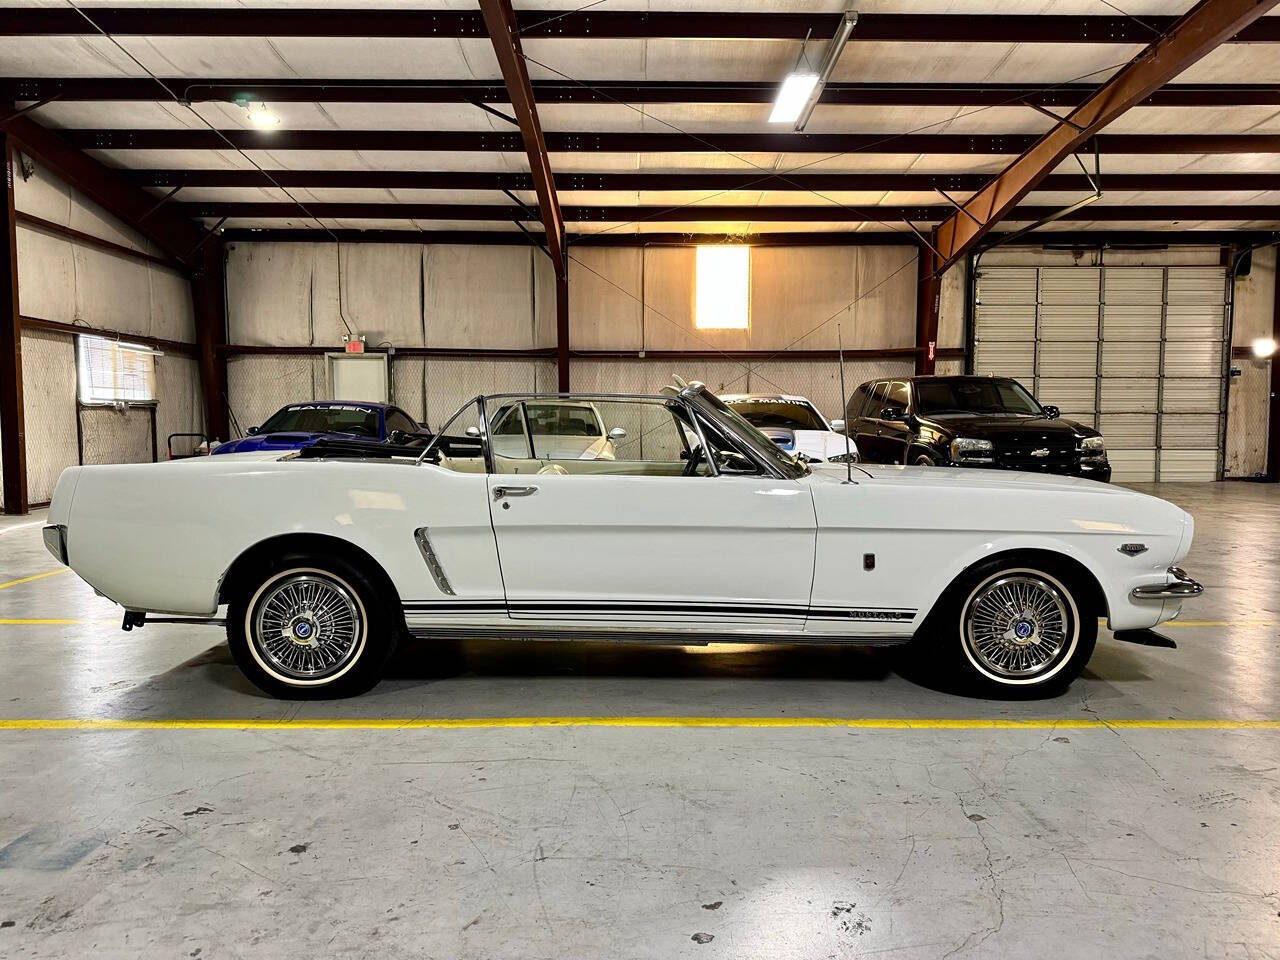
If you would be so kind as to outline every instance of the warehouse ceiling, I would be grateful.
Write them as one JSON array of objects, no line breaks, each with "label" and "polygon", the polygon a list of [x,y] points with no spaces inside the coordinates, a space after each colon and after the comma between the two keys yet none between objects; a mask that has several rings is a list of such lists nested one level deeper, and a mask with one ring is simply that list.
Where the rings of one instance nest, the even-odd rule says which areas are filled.
[{"label": "warehouse ceiling", "polygon": [[[860,19],[804,134],[767,122],[777,85],[803,56],[815,63],[840,19],[841,2],[526,1],[517,3],[523,48],[570,235],[828,233],[914,235],[951,214],[950,198],[963,201],[1055,122],[1044,110],[1065,113],[1192,5],[1189,1],[1015,0],[856,2]],[[462,231],[540,230],[527,160],[491,44],[472,1],[364,4],[359,13],[337,12],[343,2],[75,2],[50,2],[0,2],[0,97],[152,192],[175,211],[232,229]],[[1173,83],[1111,125],[1081,161],[1100,170],[1103,197],[1042,230],[1255,230],[1280,228],[1280,17],[1267,17],[1187,70]],[[1062,164],[1000,229],[1020,229],[1092,193],[1084,168],[1074,158]],[[279,120],[270,130],[256,128],[250,113],[264,108]]]}]

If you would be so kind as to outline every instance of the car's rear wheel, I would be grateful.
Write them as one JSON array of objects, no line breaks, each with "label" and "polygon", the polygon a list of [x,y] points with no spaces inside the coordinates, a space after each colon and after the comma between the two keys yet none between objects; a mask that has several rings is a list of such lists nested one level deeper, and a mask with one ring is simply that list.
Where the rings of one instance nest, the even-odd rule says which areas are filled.
[{"label": "car's rear wheel", "polygon": [[1082,673],[1096,645],[1098,611],[1092,609],[1078,575],[1057,564],[1043,561],[995,560],[967,572],[946,593],[917,636],[927,647],[934,665],[972,691],[1001,697],[1042,697],[1057,695]]},{"label": "car's rear wheel", "polygon": [[305,554],[284,556],[244,577],[229,606],[227,626],[229,644],[238,666],[255,685],[272,696],[287,699],[327,699],[351,696],[367,691],[381,679],[383,669],[395,646],[396,633],[386,613],[387,605],[377,586],[352,565],[339,558]]}]

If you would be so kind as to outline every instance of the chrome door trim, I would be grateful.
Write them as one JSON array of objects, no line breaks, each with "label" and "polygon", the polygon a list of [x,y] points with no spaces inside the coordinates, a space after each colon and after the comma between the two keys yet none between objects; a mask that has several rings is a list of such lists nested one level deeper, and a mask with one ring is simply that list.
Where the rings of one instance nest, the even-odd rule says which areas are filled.
[{"label": "chrome door trim", "polygon": [[425,526],[416,529],[414,533],[415,540],[436,585],[442,593],[451,596],[456,595],[435,551],[429,536],[429,528]]}]

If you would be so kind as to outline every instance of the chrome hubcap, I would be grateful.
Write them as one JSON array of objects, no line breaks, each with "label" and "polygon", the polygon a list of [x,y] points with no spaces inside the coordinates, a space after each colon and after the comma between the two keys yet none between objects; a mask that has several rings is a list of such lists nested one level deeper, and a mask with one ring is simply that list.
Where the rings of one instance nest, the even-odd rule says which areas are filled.
[{"label": "chrome hubcap", "polygon": [[352,593],[341,583],[318,572],[309,572],[288,577],[272,585],[258,600],[253,617],[253,640],[260,654],[272,670],[293,679],[320,679],[338,672],[347,665],[357,650],[363,629],[359,607]]},{"label": "chrome hubcap", "polygon": [[967,607],[965,634],[971,652],[985,668],[998,675],[1009,677],[1025,677],[1042,671],[1054,662],[1068,642],[1069,617],[1066,597],[1051,583],[1036,576],[1019,574],[999,578],[987,584],[972,597]]}]

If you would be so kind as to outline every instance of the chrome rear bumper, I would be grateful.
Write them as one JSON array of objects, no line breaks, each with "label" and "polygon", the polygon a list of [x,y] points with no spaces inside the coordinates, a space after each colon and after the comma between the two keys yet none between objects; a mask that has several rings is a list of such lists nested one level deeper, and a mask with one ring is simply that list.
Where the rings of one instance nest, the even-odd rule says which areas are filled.
[{"label": "chrome rear bumper", "polygon": [[1191,578],[1180,567],[1172,566],[1167,571],[1174,579],[1173,583],[1144,585],[1133,588],[1130,595],[1134,600],[1180,600],[1201,595],[1204,590],[1203,585]]}]

